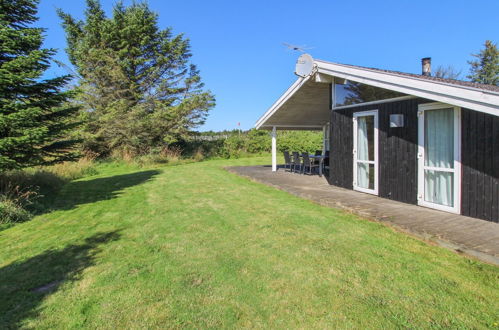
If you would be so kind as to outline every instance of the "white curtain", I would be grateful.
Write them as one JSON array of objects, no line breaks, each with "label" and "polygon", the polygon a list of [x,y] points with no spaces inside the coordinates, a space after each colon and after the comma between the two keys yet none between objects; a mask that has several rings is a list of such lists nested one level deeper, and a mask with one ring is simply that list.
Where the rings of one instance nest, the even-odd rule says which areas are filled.
[{"label": "white curtain", "polygon": [[[357,160],[369,160],[368,138],[366,117],[357,117]],[[363,163],[357,162],[357,186],[364,188],[369,188],[369,163]]]},{"label": "white curtain", "polygon": [[[440,109],[425,111],[425,166],[440,168],[450,169],[454,167],[454,109]],[[425,170],[425,201],[452,207],[454,203],[453,198],[453,173],[434,170]]]}]

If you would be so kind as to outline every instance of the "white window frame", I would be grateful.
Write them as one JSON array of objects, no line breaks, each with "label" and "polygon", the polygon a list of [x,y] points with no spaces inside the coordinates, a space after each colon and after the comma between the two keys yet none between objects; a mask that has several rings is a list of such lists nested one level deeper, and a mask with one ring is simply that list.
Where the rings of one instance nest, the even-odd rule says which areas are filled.
[{"label": "white window frame", "polygon": [[[339,106],[335,106],[336,102],[335,85],[336,84],[335,77],[330,85],[331,103],[331,110],[338,110],[352,108],[362,106],[369,106],[381,104],[406,100],[418,98],[413,95],[407,95],[391,98],[378,100],[348,105]],[[346,82],[346,79],[341,79]]]},{"label": "white window frame", "polygon": [[325,152],[330,150],[330,124],[328,121],[323,127],[323,141],[322,154],[325,155]]},{"label": "white window frame", "polygon": [[[461,184],[462,180],[461,161],[461,108],[447,104],[436,102],[418,105],[418,183],[418,196],[417,194],[418,205],[452,213],[461,214],[461,202],[462,188]],[[424,145],[424,133],[425,129],[424,124],[424,113],[427,111],[442,109],[447,109],[450,108],[454,109],[454,168],[447,170],[454,173],[453,191],[454,205],[453,207],[438,204],[425,201],[424,176],[424,169],[431,170],[432,168],[424,165],[424,158],[425,154]],[[437,168],[438,171],[447,171],[441,168]]]},{"label": "white window frame", "polygon": [[[353,189],[358,191],[375,195],[378,195],[379,187],[379,178],[378,174],[379,166],[379,141],[378,137],[379,123],[378,109],[373,110],[358,112],[353,113]],[[359,187],[357,185],[357,132],[358,127],[357,122],[357,118],[364,116],[374,116],[374,161],[360,161],[365,163],[374,164],[374,189],[370,189]]]}]

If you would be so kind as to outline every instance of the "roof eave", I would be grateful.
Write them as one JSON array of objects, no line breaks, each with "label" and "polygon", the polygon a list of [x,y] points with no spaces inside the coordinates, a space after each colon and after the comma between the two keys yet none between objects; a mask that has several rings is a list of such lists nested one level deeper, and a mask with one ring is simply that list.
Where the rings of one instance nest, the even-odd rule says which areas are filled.
[{"label": "roof eave", "polygon": [[264,113],[264,115],[259,118],[255,124],[255,128],[257,129],[261,128],[268,118],[269,118],[292,96],[298,91],[300,87],[308,81],[312,77],[310,76],[303,78],[304,77],[299,77],[271,107]]}]

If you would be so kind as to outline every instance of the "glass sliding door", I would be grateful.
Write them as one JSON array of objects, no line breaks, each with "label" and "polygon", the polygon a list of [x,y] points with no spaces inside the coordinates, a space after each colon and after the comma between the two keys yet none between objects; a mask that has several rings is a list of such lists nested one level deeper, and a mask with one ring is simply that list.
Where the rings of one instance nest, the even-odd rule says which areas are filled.
[{"label": "glass sliding door", "polygon": [[353,149],[354,163],[354,178],[353,187],[356,190],[373,194],[378,194],[378,127],[378,118],[377,111],[368,111],[364,112],[354,113],[354,144]]},{"label": "glass sliding door", "polygon": [[459,140],[460,132],[459,109],[441,104],[420,105],[419,120],[419,145],[418,162],[419,166],[418,181],[418,204],[447,211],[459,213],[460,209],[460,202],[459,189],[460,185]]}]

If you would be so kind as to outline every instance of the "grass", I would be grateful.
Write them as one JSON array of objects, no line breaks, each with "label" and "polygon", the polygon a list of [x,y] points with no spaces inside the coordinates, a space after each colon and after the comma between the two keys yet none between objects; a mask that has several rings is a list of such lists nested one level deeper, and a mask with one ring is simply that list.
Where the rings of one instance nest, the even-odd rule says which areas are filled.
[{"label": "grass", "polygon": [[97,175],[73,181],[66,185],[55,199],[52,211],[0,232],[0,328],[18,327],[33,328],[225,328],[242,327],[265,328],[422,328],[496,328],[499,321],[499,271],[497,267],[468,259],[441,248],[429,245],[374,222],[367,221],[341,211],[322,207],[269,187],[246,180],[223,170],[221,166],[268,162],[268,157],[236,160],[219,160],[175,166],[139,168],[130,165],[108,163],[99,166]]}]

